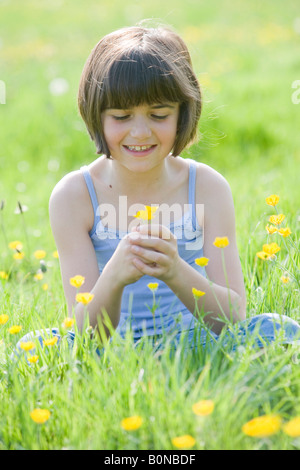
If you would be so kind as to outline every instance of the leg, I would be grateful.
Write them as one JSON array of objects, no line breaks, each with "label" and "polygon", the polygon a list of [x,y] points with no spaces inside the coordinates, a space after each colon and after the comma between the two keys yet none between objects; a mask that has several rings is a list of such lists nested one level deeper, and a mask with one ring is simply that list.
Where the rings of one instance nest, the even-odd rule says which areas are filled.
[{"label": "leg", "polygon": [[230,338],[235,350],[237,345],[246,343],[246,341],[251,341],[253,345],[262,348],[276,340],[277,340],[282,344],[300,344],[300,325],[294,320],[284,315],[280,315],[276,313],[264,313],[252,317],[235,325],[232,330],[228,331],[226,335],[225,334],[226,342]]},{"label": "leg", "polygon": [[[27,342],[31,341],[35,342],[39,342],[43,348],[43,341],[49,338],[54,337],[58,338],[57,344],[59,344],[61,340],[61,336],[60,336],[58,328],[48,328],[43,330],[36,330],[29,333],[24,336],[19,340],[17,344],[14,352],[13,352],[11,357],[12,359],[20,357],[24,352],[21,347],[21,342]],[[70,347],[72,347],[74,342],[75,335],[72,331],[68,331],[67,336],[67,340]],[[30,354],[34,355],[35,351],[34,349],[30,350]]]}]

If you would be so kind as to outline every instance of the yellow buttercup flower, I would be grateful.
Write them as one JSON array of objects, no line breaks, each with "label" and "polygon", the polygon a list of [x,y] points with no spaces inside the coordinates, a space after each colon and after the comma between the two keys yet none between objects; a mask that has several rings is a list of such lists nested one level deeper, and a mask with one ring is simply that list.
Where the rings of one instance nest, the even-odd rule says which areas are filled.
[{"label": "yellow buttercup flower", "polygon": [[11,326],[8,330],[10,334],[17,334],[21,331],[22,327],[21,325],[15,325]]},{"label": "yellow buttercup flower", "polygon": [[253,437],[267,437],[272,435],[278,432],[281,426],[281,420],[280,416],[276,415],[264,415],[253,419],[243,425],[242,430],[246,435]]},{"label": "yellow buttercup flower", "polygon": [[133,216],[144,221],[152,220],[158,208],[158,206],[149,206],[145,205],[145,210],[136,211],[138,212]]},{"label": "yellow buttercup flower", "polygon": [[286,228],[282,228],[278,229],[278,232],[281,236],[286,237],[287,237],[292,233],[289,227],[284,227]]},{"label": "yellow buttercup flower", "polygon": [[157,290],[159,284],[157,283],[148,283],[147,286],[152,292]]},{"label": "yellow buttercup flower", "polygon": [[290,281],[290,280],[289,276],[285,275],[284,275],[282,276],[281,277],[281,281],[285,284],[289,283]]},{"label": "yellow buttercup flower", "polygon": [[136,430],[140,428],[143,422],[143,418],[142,420],[141,416],[135,415],[137,416],[133,416],[126,418],[125,418],[121,421],[121,425],[124,430],[128,431],[132,431]]},{"label": "yellow buttercup flower", "polygon": [[202,257],[201,258],[197,258],[196,257],[195,262],[197,265],[202,267],[207,266],[209,259],[210,258]]},{"label": "yellow buttercup flower", "polygon": [[48,290],[48,284],[46,283],[45,282],[42,286],[42,288],[44,291]]},{"label": "yellow buttercup flower", "polygon": [[63,324],[62,324],[64,328],[70,328],[74,325],[75,321],[73,318],[67,317],[66,317],[63,322]]},{"label": "yellow buttercup flower", "polygon": [[22,252],[16,252],[13,256],[14,259],[18,260],[22,260],[24,258],[25,254]]},{"label": "yellow buttercup flower", "polygon": [[23,247],[23,244],[19,241],[15,240],[17,241],[13,241],[8,244],[9,248],[13,250],[16,250],[21,251]]},{"label": "yellow buttercup flower", "polygon": [[39,260],[43,259],[44,257],[45,259],[46,253],[44,250],[36,250],[33,255],[34,255],[35,258]]},{"label": "yellow buttercup flower", "polygon": [[188,435],[181,435],[183,436],[179,436],[172,439],[172,444],[176,447],[180,449],[186,449],[190,448],[194,446],[196,441],[195,440],[192,436]]},{"label": "yellow buttercup flower", "polygon": [[43,273],[39,272],[40,273],[36,273],[34,276],[34,279],[37,281],[42,280],[44,276]]},{"label": "yellow buttercup flower", "polygon": [[52,251],[52,256],[57,259],[59,258],[58,252],[56,249],[53,253]]},{"label": "yellow buttercup flower", "polygon": [[70,278],[70,284],[75,287],[78,288],[82,286],[85,281],[85,277],[84,277],[80,275],[76,275],[76,276]]},{"label": "yellow buttercup flower", "polygon": [[6,314],[1,314],[0,317],[0,325],[4,325],[9,319],[9,316]]},{"label": "yellow buttercup flower", "polygon": [[266,228],[266,229],[269,234],[273,234],[273,233],[277,232],[278,228],[273,225],[269,225],[267,224],[265,228]]},{"label": "yellow buttercup flower", "polygon": [[58,342],[58,338],[57,336],[53,336],[53,337],[49,339],[43,340],[43,344],[46,346],[53,346]]},{"label": "yellow buttercup flower", "polygon": [[25,351],[29,351],[35,348],[35,343],[31,341],[28,341],[24,342],[20,342],[20,348]]},{"label": "yellow buttercup flower", "polygon": [[4,280],[7,280],[9,276],[8,273],[7,273],[4,271],[0,271],[0,278]]},{"label": "yellow buttercup flower", "polygon": [[205,292],[204,292],[193,287],[192,290],[192,292],[195,298],[199,298],[203,296],[204,294],[205,296]]},{"label": "yellow buttercup flower", "polygon": [[256,256],[261,259],[264,260],[268,259],[272,256],[264,251],[260,251],[256,253]]},{"label": "yellow buttercup flower", "polygon": [[76,301],[85,305],[86,305],[92,301],[94,297],[94,294],[88,293],[78,293],[76,296]]},{"label": "yellow buttercup flower", "polygon": [[216,237],[214,242],[213,243],[216,247],[220,248],[224,248],[229,245],[229,241],[227,237],[226,236],[224,237]]},{"label": "yellow buttercup flower", "polygon": [[39,357],[38,355],[34,355],[27,357],[28,362],[31,363],[36,363],[38,361]]},{"label": "yellow buttercup flower", "polygon": [[192,406],[192,409],[195,414],[199,416],[206,416],[212,413],[214,409],[214,402],[211,400],[200,400]]},{"label": "yellow buttercup flower", "polygon": [[30,416],[32,420],[36,423],[40,424],[44,424],[50,417],[51,415],[50,410],[37,408],[30,412]]},{"label": "yellow buttercup flower", "polygon": [[268,205],[275,206],[279,201],[279,196],[274,194],[266,198],[266,202]]},{"label": "yellow buttercup flower", "polygon": [[285,215],[283,214],[274,214],[276,215],[272,215],[269,217],[269,221],[273,224],[278,225],[280,225],[285,218]]},{"label": "yellow buttercup flower", "polygon": [[268,244],[264,244],[263,247],[263,251],[270,255],[274,255],[275,254],[279,251],[280,251],[280,247],[274,242],[275,243]]},{"label": "yellow buttercup flower", "polygon": [[299,416],[292,419],[283,425],[282,428],[283,432],[291,437],[299,437],[300,435],[300,418]]}]

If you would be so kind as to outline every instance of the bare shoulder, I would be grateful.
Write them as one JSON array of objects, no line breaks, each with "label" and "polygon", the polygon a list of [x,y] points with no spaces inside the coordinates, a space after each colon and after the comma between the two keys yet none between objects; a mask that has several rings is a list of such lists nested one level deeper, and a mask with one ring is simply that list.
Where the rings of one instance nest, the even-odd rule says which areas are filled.
[{"label": "bare shoulder", "polygon": [[231,189],[229,184],[225,177],[220,173],[208,165],[206,164],[196,162],[197,170],[197,176],[196,180],[197,190],[197,200],[205,204],[209,207],[215,208],[216,206],[220,208],[227,206],[231,207],[233,206],[233,202]]},{"label": "bare shoulder", "polygon": [[49,202],[49,212],[51,224],[59,221],[63,224],[68,223],[72,220],[73,224],[79,219],[86,229],[90,229],[93,224],[93,211],[88,192],[83,175],[80,170],[73,171],[64,176],[55,186],[51,194]]}]

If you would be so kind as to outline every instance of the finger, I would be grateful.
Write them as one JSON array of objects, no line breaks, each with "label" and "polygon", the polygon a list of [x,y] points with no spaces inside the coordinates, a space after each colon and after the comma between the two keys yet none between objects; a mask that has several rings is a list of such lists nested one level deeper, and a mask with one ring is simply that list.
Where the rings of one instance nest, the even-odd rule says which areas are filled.
[{"label": "finger", "polygon": [[160,265],[165,265],[167,261],[167,257],[163,254],[157,251],[146,249],[143,247],[136,245],[132,245],[131,248],[132,253],[137,256],[145,262],[145,263],[150,264],[155,263],[153,264]]},{"label": "finger", "polygon": [[149,235],[152,237],[158,237],[167,240],[174,239],[174,235],[173,234],[166,226],[159,224],[145,224],[138,227],[137,228],[137,232],[142,234],[145,235]]},{"label": "finger", "polygon": [[160,274],[161,270],[161,267],[155,263],[146,263],[140,258],[134,258],[133,261],[134,264],[139,271],[144,274],[147,275],[151,276],[156,277]]}]

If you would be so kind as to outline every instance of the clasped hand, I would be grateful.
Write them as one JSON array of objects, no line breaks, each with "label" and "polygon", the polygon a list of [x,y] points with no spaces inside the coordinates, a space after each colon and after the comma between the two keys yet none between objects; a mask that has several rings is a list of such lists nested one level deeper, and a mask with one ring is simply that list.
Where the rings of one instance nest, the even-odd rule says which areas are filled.
[{"label": "clasped hand", "polygon": [[128,239],[131,251],[134,255],[132,262],[137,269],[143,274],[149,275],[166,282],[176,274],[179,257],[177,246],[177,241],[174,235],[166,226],[157,224],[149,224],[136,227],[128,235]]}]

